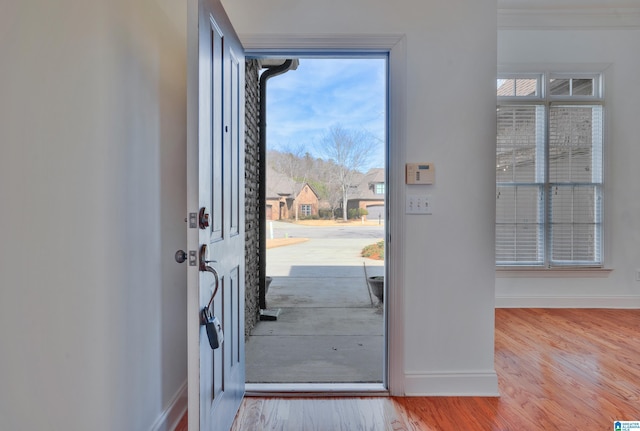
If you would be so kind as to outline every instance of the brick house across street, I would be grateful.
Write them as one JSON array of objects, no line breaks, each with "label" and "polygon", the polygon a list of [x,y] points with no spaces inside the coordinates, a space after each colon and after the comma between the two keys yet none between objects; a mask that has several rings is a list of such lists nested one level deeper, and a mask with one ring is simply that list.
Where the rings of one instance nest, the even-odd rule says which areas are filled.
[{"label": "brick house across street", "polygon": [[[267,174],[266,205],[266,220],[295,220],[319,215],[319,208],[328,208],[329,204],[321,200],[317,192],[307,183],[298,182],[279,172],[269,167]],[[383,168],[372,168],[365,174],[361,174],[356,177],[355,184],[351,186],[347,203],[347,209],[367,209],[366,219],[371,220],[384,220],[385,188],[385,172]]]},{"label": "brick house across street", "polygon": [[366,220],[385,220],[384,210],[385,204],[385,170],[382,168],[372,168],[365,174],[360,175],[355,185],[351,190],[347,203],[348,210],[355,209],[367,209]]},{"label": "brick house across street", "polygon": [[318,195],[308,183],[300,183],[268,167],[267,178],[266,201],[266,220],[277,220],[296,219],[314,216],[318,216],[319,203],[319,199]]}]

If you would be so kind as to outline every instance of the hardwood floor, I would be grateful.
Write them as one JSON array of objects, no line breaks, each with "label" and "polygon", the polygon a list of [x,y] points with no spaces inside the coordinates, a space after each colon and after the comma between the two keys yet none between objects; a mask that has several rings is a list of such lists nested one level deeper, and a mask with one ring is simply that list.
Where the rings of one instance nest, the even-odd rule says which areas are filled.
[{"label": "hardwood floor", "polygon": [[640,310],[570,309],[497,309],[496,313],[495,362],[501,398],[477,397],[340,398],[303,399],[283,398],[246,398],[236,418],[233,431],[258,430],[326,431],[349,430],[466,431],[613,430],[613,420],[640,420]]}]

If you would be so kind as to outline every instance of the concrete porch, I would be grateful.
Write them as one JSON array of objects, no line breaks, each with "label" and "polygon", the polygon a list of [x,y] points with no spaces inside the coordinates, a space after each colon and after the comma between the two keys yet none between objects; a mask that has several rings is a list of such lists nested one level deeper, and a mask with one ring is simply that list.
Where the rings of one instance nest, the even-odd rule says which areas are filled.
[{"label": "concrete porch", "polygon": [[267,306],[270,310],[281,309],[277,321],[259,321],[246,344],[246,383],[376,383],[382,381],[384,345],[383,308],[377,298],[370,294],[365,275],[383,275],[385,263],[360,257],[360,250],[376,240],[371,238],[310,238],[307,242],[270,249],[267,254],[267,275],[273,278],[267,297]]}]

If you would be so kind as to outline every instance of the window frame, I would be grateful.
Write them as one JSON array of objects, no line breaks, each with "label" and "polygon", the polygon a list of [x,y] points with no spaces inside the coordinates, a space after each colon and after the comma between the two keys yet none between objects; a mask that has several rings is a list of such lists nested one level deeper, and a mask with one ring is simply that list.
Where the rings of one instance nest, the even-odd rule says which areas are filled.
[{"label": "window frame", "polygon": [[[299,210],[302,216],[304,217],[308,217],[312,215],[313,209],[311,204],[300,204],[299,206]],[[308,210],[308,214],[306,213],[305,208],[309,209]]]},{"label": "window frame", "polygon": [[[553,95],[549,92],[548,96],[549,100],[556,101],[566,101],[570,99],[571,103],[577,102],[581,102],[597,101],[604,105],[603,90],[603,84],[602,86],[603,77],[603,73],[578,73],[556,72],[547,73],[548,77],[547,82],[553,79],[593,79],[593,95],[589,96],[583,95]],[[547,90],[545,87],[545,93]]]},{"label": "window frame", "polygon": [[[519,262],[515,261],[498,261],[496,256],[496,269],[505,271],[532,270],[536,271],[542,269],[548,271],[599,270],[605,268],[605,253],[606,223],[604,197],[605,186],[606,132],[605,128],[606,121],[604,93],[603,88],[604,72],[552,72],[546,71],[533,73],[529,72],[521,73],[517,72],[501,73],[497,76],[497,91],[503,79],[537,79],[537,94],[520,96],[496,96],[498,109],[502,106],[531,106],[542,107],[544,124],[543,143],[544,178],[541,184],[536,181],[528,185],[541,185],[542,207],[539,211],[542,215],[541,232],[542,237],[536,237],[538,242],[542,242],[541,260]],[[600,182],[591,182],[594,186],[594,191],[601,199],[599,206],[599,223],[597,220],[597,237],[592,240],[599,247],[596,252],[599,262],[573,260],[569,261],[553,260],[552,237],[551,187],[558,182],[552,182],[549,171],[550,162],[549,149],[551,145],[550,132],[550,112],[554,106],[568,106],[601,106],[600,128]],[[592,79],[593,87],[593,95],[550,95],[549,88],[551,79]],[[502,184],[527,185],[516,181],[499,183],[496,177],[496,189]],[[575,187],[580,181],[571,181],[561,184]],[[517,92],[516,86],[513,92]],[[591,143],[593,149],[593,139]]]}]

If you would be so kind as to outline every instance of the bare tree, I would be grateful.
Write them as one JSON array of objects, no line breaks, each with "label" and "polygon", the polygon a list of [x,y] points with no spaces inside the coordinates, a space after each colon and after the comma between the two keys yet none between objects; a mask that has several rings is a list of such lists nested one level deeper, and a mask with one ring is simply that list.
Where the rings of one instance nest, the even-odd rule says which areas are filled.
[{"label": "bare tree", "polygon": [[331,212],[333,218],[335,219],[336,210],[338,209],[343,197],[341,188],[338,184],[332,183],[328,183],[326,189],[326,196],[325,198],[329,205]]},{"label": "bare tree", "polygon": [[336,170],[336,164],[331,161],[326,161],[318,158],[315,162],[314,171],[314,189],[318,193],[321,200],[327,203],[331,212],[333,218],[335,218],[337,208],[339,208],[342,201],[342,192],[340,187],[334,179],[338,176],[334,173]]},{"label": "bare tree", "polygon": [[299,144],[298,146],[287,145],[282,151],[270,151],[269,158],[270,160],[269,164],[277,171],[284,174],[297,182],[306,182],[308,170],[305,165],[305,149],[303,145]]},{"label": "bare tree", "polygon": [[364,131],[358,131],[345,129],[339,125],[331,127],[323,141],[323,153],[327,158],[335,163],[335,168],[332,173],[333,174],[332,183],[336,185],[340,191],[342,199],[343,219],[346,221],[348,217],[347,206],[350,188],[354,185],[354,177],[360,170],[364,168],[371,157],[376,141],[374,137],[368,132]]},{"label": "bare tree", "polygon": [[[267,155],[267,164],[276,171],[282,174],[287,178],[285,189],[281,190],[296,195],[308,180],[308,174],[309,170],[305,169],[304,146],[300,145],[296,146],[289,145],[281,151],[275,150],[270,150]],[[285,185],[280,184],[281,187]]]}]

